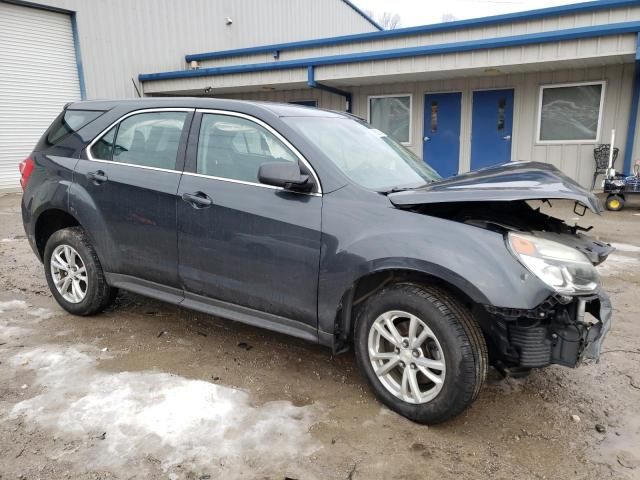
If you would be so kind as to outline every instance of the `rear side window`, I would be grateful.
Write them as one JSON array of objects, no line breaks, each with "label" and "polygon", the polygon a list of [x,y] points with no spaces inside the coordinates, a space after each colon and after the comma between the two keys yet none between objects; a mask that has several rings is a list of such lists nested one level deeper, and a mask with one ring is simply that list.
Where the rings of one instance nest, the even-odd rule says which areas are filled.
[{"label": "rear side window", "polygon": [[262,126],[247,119],[224,115],[214,114],[204,114],[200,130],[197,158],[197,172],[205,175],[254,183],[258,183],[258,171],[261,165],[266,162],[283,161],[298,162],[297,158],[293,154],[278,138]]},{"label": "rear side window", "polygon": [[186,112],[151,112],[133,115],[127,118],[111,129],[91,146],[91,157],[98,159],[164,169],[175,169],[176,161],[182,133],[187,114]]},{"label": "rear side window", "polygon": [[45,134],[43,139],[47,146],[53,146],[57,144],[70,134],[74,133],[94,120],[104,113],[103,111],[75,110],[64,110],[54,121]]}]

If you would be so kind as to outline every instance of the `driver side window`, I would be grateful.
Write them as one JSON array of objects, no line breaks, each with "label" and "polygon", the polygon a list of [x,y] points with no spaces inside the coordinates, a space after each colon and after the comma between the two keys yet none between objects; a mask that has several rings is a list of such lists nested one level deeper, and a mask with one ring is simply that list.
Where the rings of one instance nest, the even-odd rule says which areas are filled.
[{"label": "driver side window", "polygon": [[258,170],[263,163],[279,161],[298,162],[296,156],[275,136],[261,125],[243,118],[217,114],[204,114],[201,123],[197,156],[197,173],[222,178],[255,183],[259,183],[258,176]]}]

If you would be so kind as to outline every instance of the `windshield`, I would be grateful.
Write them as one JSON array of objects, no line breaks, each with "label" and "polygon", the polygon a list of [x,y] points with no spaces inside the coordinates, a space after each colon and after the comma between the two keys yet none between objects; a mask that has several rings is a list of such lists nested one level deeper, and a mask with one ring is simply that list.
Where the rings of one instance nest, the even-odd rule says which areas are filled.
[{"label": "windshield", "polygon": [[428,183],[441,179],[437,172],[409,150],[399,144],[382,132],[361,121],[345,117],[285,117],[284,121],[314,144],[347,176],[356,183],[366,188],[383,192],[399,189],[421,187]]}]

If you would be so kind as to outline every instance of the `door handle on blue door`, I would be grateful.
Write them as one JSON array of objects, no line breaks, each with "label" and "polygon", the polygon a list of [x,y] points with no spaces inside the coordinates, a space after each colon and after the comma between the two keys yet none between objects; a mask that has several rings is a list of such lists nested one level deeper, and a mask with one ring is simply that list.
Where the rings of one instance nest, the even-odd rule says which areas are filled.
[{"label": "door handle on blue door", "polygon": [[503,137],[504,140],[509,141],[511,140],[511,135],[507,135]]},{"label": "door handle on blue door", "polygon": [[184,193],[182,196],[183,201],[190,204],[194,208],[198,209],[210,207],[213,203],[212,199],[204,193],[199,191],[194,193]]},{"label": "door handle on blue door", "polygon": [[86,178],[92,181],[97,185],[105,182],[109,179],[108,178],[102,170],[99,170],[94,172],[90,172],[86,174]]}]

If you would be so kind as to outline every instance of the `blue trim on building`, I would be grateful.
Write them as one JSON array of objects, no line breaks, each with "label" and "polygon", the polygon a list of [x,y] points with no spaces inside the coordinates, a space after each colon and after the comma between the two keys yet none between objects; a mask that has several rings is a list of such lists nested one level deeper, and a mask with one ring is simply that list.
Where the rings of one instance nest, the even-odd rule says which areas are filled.
[{"label": "blue trim on building", "polygon": [[637,49],[636,54],[634,80],[631,107],[629,117],[627,138],[625,148],[625,152],[623,172],[630,175],[632,172],[633,151],[636,143],[635,138],[640,100],[640,32],[637,39]]},{"label": "blue trim on building", "polygon": [[249,64],[154,73],[142,74],[138,77],[140,81],[146,81],[213,76],[241,73],[281,70],[299,68],[306,68],[310,66],[336,65],[340,64],[411,57],[464,52],[486,49],[491,49],[553,42],[640,32],[640,21],[584,27],[553,31],[494,38],[415,47],[411,47],[308,58],[271,62]]},{"label": "blue trim on building", "polygon": [[342,0],[343,2],[351,8],[357,13],[370,23],[376,28],[381,31],[385,29],[372,18],[362,10],[353,3],[352,1],[348,0]]},{"label": "blue trim on building", "polygon": [[611,8],[621,8],[635,6],[640,6],[640,0],[599,0],[514,13],[493,16],[459,21],[445,22],[437,24],[386,30],[318,39],[267,45],[186,55],[186,62],[197,61],[254,54],[279,52],[287,50],[335,45],[360,41],[367,41],[421,34],[439,32],[465,28],[489,26],[507,22],[526,21],[538,19],[554,15],[565,15],[588,12]]},{"label": "blue trim on building", "polygon": [[80,46],[76,16],[75,12],[70,14],[75,55],[77,71],[78,75],[80,92],[82,101],[86,99],[86,89],[84,75],[84,71]]},{"label": "blue trim on building", "polygon": [[329,92],[344,97],[347,104],[346,107],[346,113],[352,113],[352,93],[333,87],[325,85],[318,83],[315,79],[315,66],[307,66],[307,73],[308,77],[307,84],[310,88],[313,88]]}]

